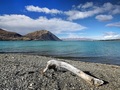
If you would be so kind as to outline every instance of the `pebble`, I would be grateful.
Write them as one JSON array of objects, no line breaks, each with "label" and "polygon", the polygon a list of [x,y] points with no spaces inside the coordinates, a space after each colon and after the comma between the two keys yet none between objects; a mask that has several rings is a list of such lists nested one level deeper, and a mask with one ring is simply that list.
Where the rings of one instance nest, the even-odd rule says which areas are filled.
[{"label": "pebble", "polygon": [[[14,90],[36,90],[89,90],[91,89],[89,85],[86,81],[83,80],[77,76],[73,74],[68,71],[64,72],[55,71],[52,69],[48,70],[45,74],[46,75],[41,75],[40,72],[36,72],[36,70],[43,68],[46,66],[46,62],[52,58],[45,57],[39,56],[38,55],[36,59],[35,57],[37,56],[32,55],[23,55],[13,54],[9,54],[3,55],[5,54],[0,54],[0,77],[0,90],[11,90],[11,88]],[[96,65],[91,63],[87,64],[88,63],[83,63],[76,61],[69,61],[65,60],[71,64],[74,63],[73,65],[77,66],[83,70],[93,72],[92,75],[97,76],[97,77],[102,79],[108,81],[108,84],[101,86],[95,90],[119,90],[120,76],[119,77],[120,71],[120,67],[118,66],[116,70],[114,67],[99,64],[99,65],[96,70]],[[100,77],[101,75],[102,77],[102,78]],[[112,81],[111,83],[109,82]],[[19,59],[19,63],[18,61]],[[113,71],[114,69],[114,73]],[[99,75],[98,73],[99,71]],[[15,66],[17,67],[14,67]],[[105,69],[102,69],[103,68]]]},{"label": "pebble", "polygon": [[34,83],[30,83],[28,87],[30,89],[34,89]]},{"label": "pebble", "polygon": [[13,60],[15,57],[12,57]]}]

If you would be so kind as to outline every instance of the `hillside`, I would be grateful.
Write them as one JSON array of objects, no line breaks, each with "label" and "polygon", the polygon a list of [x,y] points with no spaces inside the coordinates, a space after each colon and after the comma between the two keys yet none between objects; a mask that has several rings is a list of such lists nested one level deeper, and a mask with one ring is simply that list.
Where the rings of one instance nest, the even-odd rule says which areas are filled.
[{"label": "hillside", "polygon": [[0,40],[15,40],[21,37],[23,36],[17,33],[8,31],[1,29],[0,30]]},{"label": "hillside", "polygon": [[42,30],[29,33],[23,36],[17,33],[8,31],[1,29],[0,30],[0,39],[1,41],[6,40],[34,40],[47,41],[60,41],[60,39],[56,36],[50,32],[46,30]]},{"label": "hillside", "polygon": [[39,30],[41,31],[37,31],[30,33],[29,33],[23,37],[31,38],[29,39],[34,40],[47,40],[50,41],[48,40],[56,41],[60,41],[60,39],[56,36],[50,32],[46,30]]}]

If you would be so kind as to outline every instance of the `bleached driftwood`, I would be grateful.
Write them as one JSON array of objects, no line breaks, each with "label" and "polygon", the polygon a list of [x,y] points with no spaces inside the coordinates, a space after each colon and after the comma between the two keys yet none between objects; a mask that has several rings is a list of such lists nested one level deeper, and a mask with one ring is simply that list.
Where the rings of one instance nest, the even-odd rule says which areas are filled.
[{"label": "bleached driftwood", "polygon": [[87,74],[80,70],[69,64],[65,62],[55,60],[51,60],[47,62],[47,66],[46,67],[43,71],[44,74],[48,68],[49,69],[51,66],[55,66],[56,68],[59,67],[64,68],[72,72],[80,77],[91,84],[92,85],[99,86],[105,83],[104,82],[104,81],[96,78]]}]

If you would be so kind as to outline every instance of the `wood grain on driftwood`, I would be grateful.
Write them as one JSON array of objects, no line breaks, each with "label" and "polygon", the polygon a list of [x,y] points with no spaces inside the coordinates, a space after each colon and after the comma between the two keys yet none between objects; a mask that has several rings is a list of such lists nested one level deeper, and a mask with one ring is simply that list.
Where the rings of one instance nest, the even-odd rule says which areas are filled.
[{"label": "wood grain on driftwood", "polygon": [[104,82],[104,81],[89,75],[85,73],[79,69],[78,69],[75,67],[65,62],[60,61],[56,60],[49,60],[47,63],[46,67],[43,71],[44,74],[48,68],[49,70],[49,67],[54,66],[57,68],[58,67],[64,68],[70,71],[83,79],[88,82],[92,85],[99,86],[105,83]]}]

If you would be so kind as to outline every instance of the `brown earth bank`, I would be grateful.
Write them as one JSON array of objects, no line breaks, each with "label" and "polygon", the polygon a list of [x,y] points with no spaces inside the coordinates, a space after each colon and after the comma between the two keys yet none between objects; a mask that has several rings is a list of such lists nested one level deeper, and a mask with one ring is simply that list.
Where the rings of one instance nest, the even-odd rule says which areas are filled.
[{"label": "brown earth bank", "polygon": [[92,63],[77,61],[61,59],[55,59],[57,60],[64,61],[72,65],[88,74],[98,78],[105,81],[104,85],[98,87],[92,86],[88,83],[79,77],[69,71],[58,71],[60,70],[55,71],[52,69],[47,70],[47,72],[43,75],[41,72],[45,67],[48,60],[54,59],[50,57],[39,56],[35,55],[13,54],[0,54],[0,89],[3,90],[120,90],[120,66],[114,65],[108,65],[104,64]]}]

